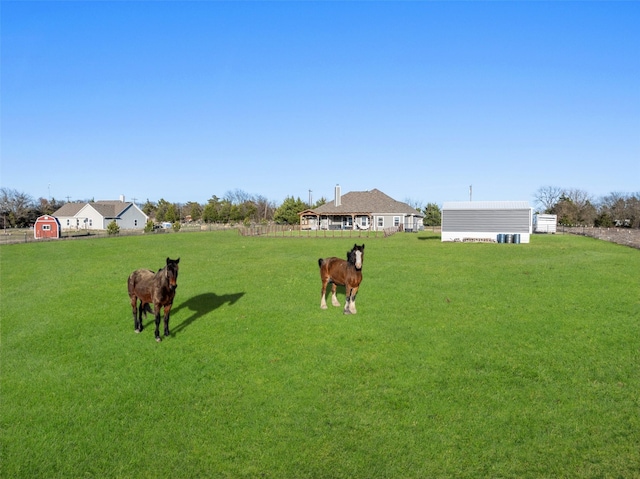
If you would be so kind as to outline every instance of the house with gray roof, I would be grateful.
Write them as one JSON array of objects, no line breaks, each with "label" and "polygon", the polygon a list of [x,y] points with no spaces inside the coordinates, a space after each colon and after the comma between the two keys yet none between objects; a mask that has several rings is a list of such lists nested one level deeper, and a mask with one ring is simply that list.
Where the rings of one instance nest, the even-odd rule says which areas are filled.
[{"label": "house with gray roof", "polygon": [[149,217],[133,202],[126,202],[122,196],[119,201],[101,201],[85,203],[67,203],[51,215],[57,218],[63,231],[68,230],[106,230],[108,224],[115,220],[116,224],[122,229],[144,229],[144,228]]},{"label": "house with gray roof", "polygon": [[397,201],[379,190],[361,191],[350,192],[342,195],[340,186],[336,185],[335,189],[334,200],[314,209],[306,210],[300,213],[300,220],[301,228],[314,230],[353,229],[361,229],[382,230],[393,227],[406,231],[419,231],[423,229],[423,214],[418,210],[405,203]]}]

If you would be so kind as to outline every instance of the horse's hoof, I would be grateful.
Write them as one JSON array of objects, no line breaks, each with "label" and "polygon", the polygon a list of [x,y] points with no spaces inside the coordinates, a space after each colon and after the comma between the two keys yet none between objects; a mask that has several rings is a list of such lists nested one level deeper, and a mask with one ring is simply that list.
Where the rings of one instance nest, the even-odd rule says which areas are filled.
[{"label": "horse's hoof", "polygon": [[158,336],[159,337],[154,338],[156,339],[156,342],[161,342],[162,340],[162,338]]},{"label": "horse's hoof", "polygon": [[351,311],[347,310],[344,310],[344,314],[347,315],[352,314]]},{"label": "horse's hoof", "polygon": [[327,305],[321,305],[321,309],[325,310],[328,309]]},{"label": "horse's hoof", "polygon": [[135,329],[135,333],[137,334],[141,332],[141,330],[137,329]]}]

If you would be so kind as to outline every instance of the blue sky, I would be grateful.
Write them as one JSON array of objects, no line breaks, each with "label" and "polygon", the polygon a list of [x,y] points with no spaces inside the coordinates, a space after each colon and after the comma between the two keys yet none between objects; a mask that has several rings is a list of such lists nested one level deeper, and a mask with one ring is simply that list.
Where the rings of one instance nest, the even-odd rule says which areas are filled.
[{"label": "blue sky", "polygon": [[34,196],[76,200],[125,198],[139,201],[201,202],[237,189],[280,203],[287,197],[332,198],[335,184],[340,184],[343,192],[378,189],[400,201],[411,200],[420,203],[469,200],[469,185],[473,185],[473,200],[530,200],[538,188],[549,185],[585,190],[596,198],[613,192],[634,193],[640,189],[640,2],[550,2],[312,1],[250,2],[2,1],[1,8],[1,186]]}]

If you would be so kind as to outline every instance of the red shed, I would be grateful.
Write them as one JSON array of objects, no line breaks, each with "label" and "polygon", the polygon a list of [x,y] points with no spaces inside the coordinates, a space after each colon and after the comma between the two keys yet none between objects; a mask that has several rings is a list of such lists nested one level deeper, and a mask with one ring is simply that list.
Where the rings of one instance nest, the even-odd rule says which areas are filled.
[{"label": "red shed", "polygon": [[57,218],[48,215],[44,215],[37,218],[34,227],[34,235],[35,239],[54,238],[60,238],[60,234],[61,230],[60,224]]}]

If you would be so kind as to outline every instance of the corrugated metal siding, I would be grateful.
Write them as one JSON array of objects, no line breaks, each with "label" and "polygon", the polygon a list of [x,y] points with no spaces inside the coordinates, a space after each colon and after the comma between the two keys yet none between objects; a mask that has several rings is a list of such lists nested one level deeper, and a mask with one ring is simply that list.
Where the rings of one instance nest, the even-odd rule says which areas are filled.
[{"label": "corrugated metal siding", "polygon": [[442,224],[442,231],[453,232],[493,232],[516,233],[530,233],[531,209],[443,209]]}]

